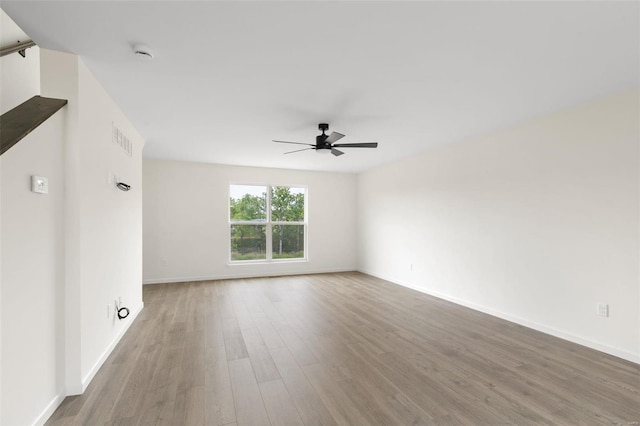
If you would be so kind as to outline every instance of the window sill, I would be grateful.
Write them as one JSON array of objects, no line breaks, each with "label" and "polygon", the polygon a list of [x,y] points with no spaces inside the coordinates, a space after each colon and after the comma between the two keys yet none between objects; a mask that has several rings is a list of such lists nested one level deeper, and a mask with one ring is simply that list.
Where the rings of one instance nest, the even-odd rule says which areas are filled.
[{"label": "window sill", "polygon": [[229,261],[225,264],[232,267],[238,266],[255,265],[268,265],[279,264],[302,263],[308,263],[309,261],[306,257],[301,259],[287,259],[265,260],[256,260],[234,261]]}]

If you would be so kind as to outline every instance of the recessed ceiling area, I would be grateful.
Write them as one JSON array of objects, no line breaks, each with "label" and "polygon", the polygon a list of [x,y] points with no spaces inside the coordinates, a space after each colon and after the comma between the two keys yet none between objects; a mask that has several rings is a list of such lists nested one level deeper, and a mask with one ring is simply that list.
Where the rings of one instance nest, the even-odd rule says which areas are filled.
[{"label": "recessed ceiling area", "polygon": [[[358,172],[448,143],[515,124],[639,85],[639,4],[635,2],[211,2],[159,2],[3,1],[2,8],[40,47],[78,54],[146,139],[144,157],[240,165],[347,172]],[[339,157],[318,155],[313,151],[284,155],[289,147],[270,142],[274,139],[314,143],[320,121],[330,123],[330,130],[345,134],[344,143],[379,142],[378,149],[351,149]],[[153,60],[142,60],[133,54],[133,46],[141,43],[153,50]]]}]

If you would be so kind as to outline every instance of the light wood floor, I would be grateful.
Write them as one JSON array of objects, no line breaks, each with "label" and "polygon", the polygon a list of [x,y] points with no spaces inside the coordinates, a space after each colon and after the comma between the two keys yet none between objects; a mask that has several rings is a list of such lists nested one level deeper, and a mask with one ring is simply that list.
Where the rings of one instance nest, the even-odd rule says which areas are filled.
[{"label": "light wood floor", "polygon": [[47,424],[125,425],[144,424],[183,425],[368,425],[401,425],[424,424],[442,425],[561,424],[637,424],[640,419],[640,366],[365,275],[349,273],[337,274],[155,285],[144,287],[145,308],[82,396],[66,398]]}]

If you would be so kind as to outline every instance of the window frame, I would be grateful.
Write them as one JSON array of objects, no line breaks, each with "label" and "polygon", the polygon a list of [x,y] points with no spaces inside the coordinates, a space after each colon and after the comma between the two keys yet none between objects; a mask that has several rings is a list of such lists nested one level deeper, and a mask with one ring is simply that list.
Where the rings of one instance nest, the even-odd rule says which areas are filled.
[{"label": "window frame", "polygon": [[[229,182],[227,187],[228,191],[227,202],[227,207],[228,225],[227,229],[228,255],[228,265],[254,264],[277,263],[285,263],[308,262],[308,188],[306,185],[286,184],[274,184]],[[243,220],[237,221],[231,221],[231,186],[235,185],[240,186],[257,186],[266,188],[266,219],[262,221]],[[231,230],[233,225],[241,225],[266,226],[265,259],[237,260],[232,260],[232,251]],[[277,187],[298,188],[304,190],[304,217],[303,221],[272,221],[271,195],[272,189]],[[304,242],[303,244],[304,256],[299,258],[273,258],[273,225],[302,225]]]}]

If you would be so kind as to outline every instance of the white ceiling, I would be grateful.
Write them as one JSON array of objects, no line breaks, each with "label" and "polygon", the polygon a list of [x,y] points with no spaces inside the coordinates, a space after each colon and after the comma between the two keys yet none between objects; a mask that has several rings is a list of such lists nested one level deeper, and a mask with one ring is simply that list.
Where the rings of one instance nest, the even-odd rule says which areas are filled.
[{"label": "white ceiling", "polygon": [[29,37],[11,20],[12,19],[1,10],[0,11],[0,48],[3,48],[11,46],[12,47],[18,44],[18,43],[27,41]]},{"label": "white ceiling", "polygon": [[[301,169],[356,172],[481,133],[501,128],[606,95],[640,86],[639,2],[280,2],[164,2],[2,1],[2,7],[40,47],[78,53],[147,140],[144,156],[217,163]],[[312,151],[282,155],[296,146],[271,143],[271,138],[314,143],[319,122],[330,122],[331,128],[347,135],[341,143],[379,141],[379,149],[350,149],[343,156],[319,155]],[[134,43],[148,44],[156,56],[152,61],[140,60],[131,53]]]}]

